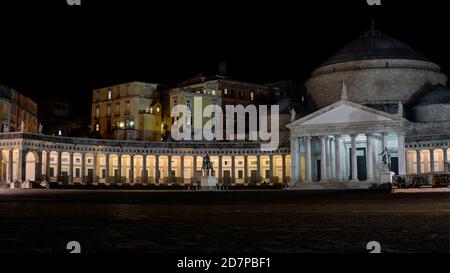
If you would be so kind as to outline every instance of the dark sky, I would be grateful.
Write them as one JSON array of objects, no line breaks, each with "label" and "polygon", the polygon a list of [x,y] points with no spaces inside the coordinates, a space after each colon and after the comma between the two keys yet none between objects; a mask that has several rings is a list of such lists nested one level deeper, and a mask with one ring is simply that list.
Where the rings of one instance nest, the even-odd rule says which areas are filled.
[{"label": "dark sky", "polygon": [[89,107],[91,90],[101,86],[135,80],[164,83],[176,83],[202,71],[215,72],[221,59],[227,62],[229,72],[234,78],[262,82],[293,79],[303,82],[314,68],[370,27],[373,17],[377,28],[409,45],[443,67],[448,75],[449,51],[449,1],[437,0],[418,1],[398,0],[382,0],[382,7],[367,6],[366,0],[324,1],[313,0],[297,1],[233,1],[162,1],[124,0],[120,1],[82,0],[82,7],[68,7],[65,0],[20,1],[15,0],[8,4],[4,1],[0,1],[0,83],[11,86],[35,99],[50,96],[59,96],[71,99],[79,106]]}]

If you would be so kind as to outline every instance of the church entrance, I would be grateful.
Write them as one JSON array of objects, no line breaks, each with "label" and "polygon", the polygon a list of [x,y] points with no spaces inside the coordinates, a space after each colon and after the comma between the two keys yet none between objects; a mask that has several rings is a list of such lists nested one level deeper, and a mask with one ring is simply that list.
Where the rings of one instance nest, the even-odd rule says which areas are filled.
[{"label": "church entrance", "polygon": [[[357,148],[357,162],[358,180],[360,181],[364,181],[367,179],[367,175],[366,154],[366,148]],[[352,164],[350,164],[350,172],[349,179],[352,180]],[[351,154],[352,152],[350,147],[349,156],[349,162],[351,162]]]},{"label": "church entrance", "polygon": [[391,157],[391,171],[395,173],[395,174],[399,174],[398,161],[398,157]]}]

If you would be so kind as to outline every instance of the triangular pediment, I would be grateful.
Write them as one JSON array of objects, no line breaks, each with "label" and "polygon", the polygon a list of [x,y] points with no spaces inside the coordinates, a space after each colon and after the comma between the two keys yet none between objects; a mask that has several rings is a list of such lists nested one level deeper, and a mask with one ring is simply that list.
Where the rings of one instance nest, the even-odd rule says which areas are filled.
[{"label": "triangular pediment", "polygon": [[314,125],[339,124],[374,122],[392,121],[398,118],[396,116],[365,106],[353,102],[342,100],[332,105],[326,107],[307,116],[293,122],[288,125],[289,129],[300,125],[305,125],[309,126]]}]

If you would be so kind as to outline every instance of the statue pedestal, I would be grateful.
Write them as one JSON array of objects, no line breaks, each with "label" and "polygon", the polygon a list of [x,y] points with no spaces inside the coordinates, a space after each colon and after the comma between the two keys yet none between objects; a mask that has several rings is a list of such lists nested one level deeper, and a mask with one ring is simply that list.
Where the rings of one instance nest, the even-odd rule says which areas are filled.
[{"label": "statue pedestal", "polygon": [[212,176],[202,176],[201,179],[200,184],[201,188],[205,189],[207,188],[212,189],[216,187],[218,181],[216,177]]},{"label": "statue pedestal", "polygon": [[381,175],[381,181],[382,185],[384,183],[392,183],[393,181],[393,177],[395,174],[396,173],[392,172],[388,171],[390,172],[382,172]]}]

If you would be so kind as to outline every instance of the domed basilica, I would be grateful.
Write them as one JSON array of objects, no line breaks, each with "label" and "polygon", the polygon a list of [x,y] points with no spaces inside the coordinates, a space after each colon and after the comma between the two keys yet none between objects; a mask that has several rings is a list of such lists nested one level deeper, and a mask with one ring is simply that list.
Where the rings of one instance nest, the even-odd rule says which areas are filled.
[{"label": "domed basilica", "polygon": [[450,146],[450,92],[447,86],[448,77],[442,73],[439,66],[401,41],[392,38],[380,31],[371,29],[344,47],[312,72],[311,76],[306,82],[307,96],[318,109],[313,113],[293,122],[287,126],[291,131],[291,152],[292,162],[291,177],[296,181],[380,181],[382,173],[387,170],[382,161],[383,150],[387,151],[390,158],[388,169],[398,175],[417,174],[449,171]]}]

